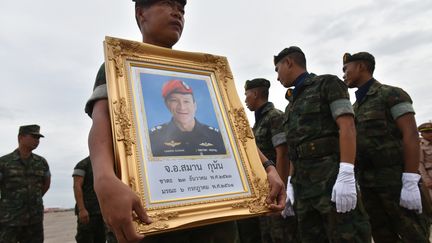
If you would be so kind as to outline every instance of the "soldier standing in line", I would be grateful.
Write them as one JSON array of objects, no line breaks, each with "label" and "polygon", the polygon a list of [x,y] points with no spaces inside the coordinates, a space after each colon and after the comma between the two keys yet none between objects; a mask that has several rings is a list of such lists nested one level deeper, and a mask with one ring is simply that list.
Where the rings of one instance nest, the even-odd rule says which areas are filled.
[{"label": "soldier standing in line", "polygon": [[424,196],[424,203],[427,204],[424,209],[425,213],[431,214],[431,212],[427,212],[427,209],[432,209],[432,122],[422,123],[418,128],[418,132],[419,131],[421,135],[420,142],[420,156],[419,171],[421,175],[422,185],[421,189],[423,192],[422,196]]},{"label": "soldier standing in line", "polygon": [[31,152],[38,147],[40,137],[44,137],[40,132],[40,127],[37,125],[26,125],[19,128],[18,141],[18,147],[15,151],[0,158],[0,242],[5,243],[29,242],[40,243],[44,242],[43,221],[43,217],[44,209],[42,197],[48,190],[50,186],[51,176],[47,161],[42,157]]},{"label": "soldier standing in line", "polygon": [[432,122],[422,123],[418,128],[418,132],[419,131],[421,135],[420,142],[420,163],[419,170],[421,174],[422,180],[425,185],[429,190],[430,197],[432,197]]},{"label": "soldier standing in line", "polygon": [[[102,65],[97,75],[92,95],[86,105],[85,111],[92,119],[92,127],[89,134],[89,146],[94,176],[94,186],[105,222],[112,229],[120,243],[127,242],[135,242],[143,239],[145,235],[137,234],[133,225],[133,211],[141,222],[148,223],[152,222],[142,205],[138,196],[116,176],[114,169],[113,143],[109,111],[105,72],[105,66]],[[166,48],[171,48],[179,39],[182,33],[184,21],[184,8],[187,0],[135,0],[135,16],[142,35],[142,42]],[[186,242],[190,243],[197,242],[222,242],[227,243],[238,242],[238,234],[236,224],[232,221],[172,232],[146,237],[145,242]],[[265,161],[264,165],[270,187],[270,193],[266,201],[271,210],[282,210],[284,206],[286,197],[283,183],[271,161]],[[263,162],[265,160],[264,156],[260,156]]]},{"label": "soldier standing in line", "polygon": [[[270,84],[270,81],[262,78],[255,78],[257,79],[247,80],[244,87],[246,96],[245,103],[248,109],[254,112],[255,116],[255,123],[252,129],[254,133],[255,139],[258,147],[265,156],[269,159],[276,162],[276,167],[281,178],[286,184],[289,171],[289,162],[287,152],[286,139],[282,124],[284,117],[284,113],[274,107],[273,103],[268,101]],[[284,219],[280,214],[274,215],[251,218],[237,221],[240,237],[242,243],[251,242],[274,243],[291,242],[296,243],[296,220],[294,216]]]},{"label": "soldier standing in line", "polygon": [[419,140],[412,101],[409,95],[400,88],[382,84],[372,77],[375,67],[375,59],[370,53],[361,52],[353,55],[346,53],[343,58],[344,82],[351,88],[357,87],[354,109],[356,115],[355,119],[357,131],[357,160],[356,173],[365,207],[370,217],[373,238],[376,243],[389,242],[429,242],[429,226],[422,212],[421,196],[418,184],[420,177],[418,173],[419,165]]},{"label": "soldier standing in line", "polygon": [[288,149],[289,158],[293,166],[292,176],[287,185],[287,191],[293,191],[288,200],[287,204],[294,203],[294,210],[297,217],[298,231],[301,242],[354,242],[363,243],[371,241],[370,228],[367,216],[357,195],[354,173],[354,166],[356,146],[356,135],[354,121],[354,115],[346,85],[334,75],[317,75],[307,72],[305,55],[299,47],[292,46],[283,50],[274,57],[275,70],[278,74],[278,79],[284,87],[288,88],[294,85],[295,89],[288,89],[286,97],[290,100],[285,112],[284,127]]},{"label": "soldier standing in line", "polygon": [[75,208],[75,213],[77,216],[77,233],[75,237],[77,243],[102,243],[106,242],[105,231],[105,227],[102,215],[101,214],[99,205],[96,194],[93,187],[93,175],[90,158],[88,157],[78,162],[73,171],[73,185],[74,195],[76,203]]}]

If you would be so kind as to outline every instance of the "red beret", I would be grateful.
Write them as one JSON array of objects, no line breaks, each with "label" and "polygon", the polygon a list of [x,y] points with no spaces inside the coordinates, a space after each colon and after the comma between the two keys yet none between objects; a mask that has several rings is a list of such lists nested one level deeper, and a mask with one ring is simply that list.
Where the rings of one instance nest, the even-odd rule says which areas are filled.
[{"label": "red beret", "polygon": [[162,92],[162,96],[163,96],[165,100],[169,94],[173,93],[192,94],[193,94],[193,92],[191,88],[184,82],[180,80],[170,80],[163,85]]}]

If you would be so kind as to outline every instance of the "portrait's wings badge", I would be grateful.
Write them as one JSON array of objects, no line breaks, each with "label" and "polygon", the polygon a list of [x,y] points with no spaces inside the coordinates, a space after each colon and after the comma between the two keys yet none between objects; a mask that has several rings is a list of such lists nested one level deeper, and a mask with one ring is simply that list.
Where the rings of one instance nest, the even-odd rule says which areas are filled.
[{"label": "portrait's wings badge", "polygon": [[205,147],[208,147],[215,146],[211,143],[205,142],[198,145]]},{"label": "portrait's wings badge", "polygon": [[168,146],[173,147],[173,148],[181,144],[181,142],[176,142],[172,140],[169,142],[165,142],[164,144]]}]

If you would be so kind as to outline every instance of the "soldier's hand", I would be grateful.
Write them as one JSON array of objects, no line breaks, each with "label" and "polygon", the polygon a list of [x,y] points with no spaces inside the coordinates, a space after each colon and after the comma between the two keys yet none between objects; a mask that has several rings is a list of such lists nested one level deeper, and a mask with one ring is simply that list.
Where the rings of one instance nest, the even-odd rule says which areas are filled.
[{"label": "soldier's hand", "polygon": [[419,181],[421,176],[419,174],[413,173],[403,173],[402,177],[402,181],[403,185],[402,187],[400,199],[400,206],[401,206],[410,210],[414,210],[418,213],[422,213],[422,208],[420,192],[418,184]]},{"label": "soldier's hand", "polygon": [[83,224],[88,224],[90,220],[88,211],[84,208],[79,210],[79,216],[78,214],[79,220],[79,222]]},{"label": "soldier's hand", "polygon": [[286,193],[283,181],[282,180],[277,172],[275,167],[273,166],[268,166],[266,169],[268,182],[270,187],[270,192],[266,200],[266,203],[269,204],[269,208],[272,210],[276,211],[280,211],[284,209],[286,200]]},{"label": "soldier's hand", "polygon": [[133,223],[134,212],[140,221],[147,224],[151,223],[151,219],[149,218],[141,204],[140,200],[136,194],[126,185],[114,176],[108,177],[101,179],[95,181],[94,187],[97,194],[102,213],[104,220],[108,226],[114,233],[119,243],[133,242],[137,242],[143,239],[145,235],[141,235],[136,232]]},{"label": "soldier's hand", "polygon": [[357,196],[355,180],[354,173],[354,165],[349,163],[341,162],[338,175],[332,191],[331,200],[336,203],[336,211],[339,213],[343,213],[348,212],[356,208],[357,200]]}]

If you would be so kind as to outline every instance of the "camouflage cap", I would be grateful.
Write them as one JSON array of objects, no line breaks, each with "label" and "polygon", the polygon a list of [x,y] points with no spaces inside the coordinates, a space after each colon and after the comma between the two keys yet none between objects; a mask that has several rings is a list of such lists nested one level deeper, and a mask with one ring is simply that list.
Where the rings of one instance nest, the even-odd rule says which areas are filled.
[{"label": "camouflage cap", "polygon": [[300,53],[304,55],[303,51],[298,47],[296,46],[290,46],[290,47],[283,49],[278,55],[274,56],[274,65],[275,65],[280,61],[286,56],[293,53]]},{"label": "camouflage cap", "polygon": [[40,137],[45,137],[41,134],[40,133],[40,126],[35,124],[31,125],[24,125],[19,127],[19,135],[27,134],[36,135]]},{"label": "camouflage cap", "polygon": [[[160,0],[131,0],[137,3],[148,5],[151,5],[159,1],[162,1]],[[185,6],[187,2],[187,0],[172,0],[178,2],[183,6]]]},{"label": "camouflage cap", "polygon": [[374,56],[367,52],[360,52],[352,55],[349,53],[345,53],[343,57],[343,64],[344,64],[355,61],[361,61],[359,60],[365,61],[369,61],[374,67],[375,63],[375,59]]},{"label": "camouflage cap", "polygon": [[189,86],[184,82],[180,80],[170,80],[163,85],[162,90],[162,95],[165,100],[171,93],[191,94],[193,95],[193,91],[190,86]]},{"label": "camouflage cap", "polygon": [[432,122],[427,122],[422,124],[418,127],[418,131],[421,132],[432,132]]},{"label": "camouflage cap", "polygon": [[249,90],[250,89],[259,87],[270,88],[270,81],[266,80],[268,79],[260,78],[255,78],[257,79],[248,80],[246,81],[244,86],[245,90]]}]

